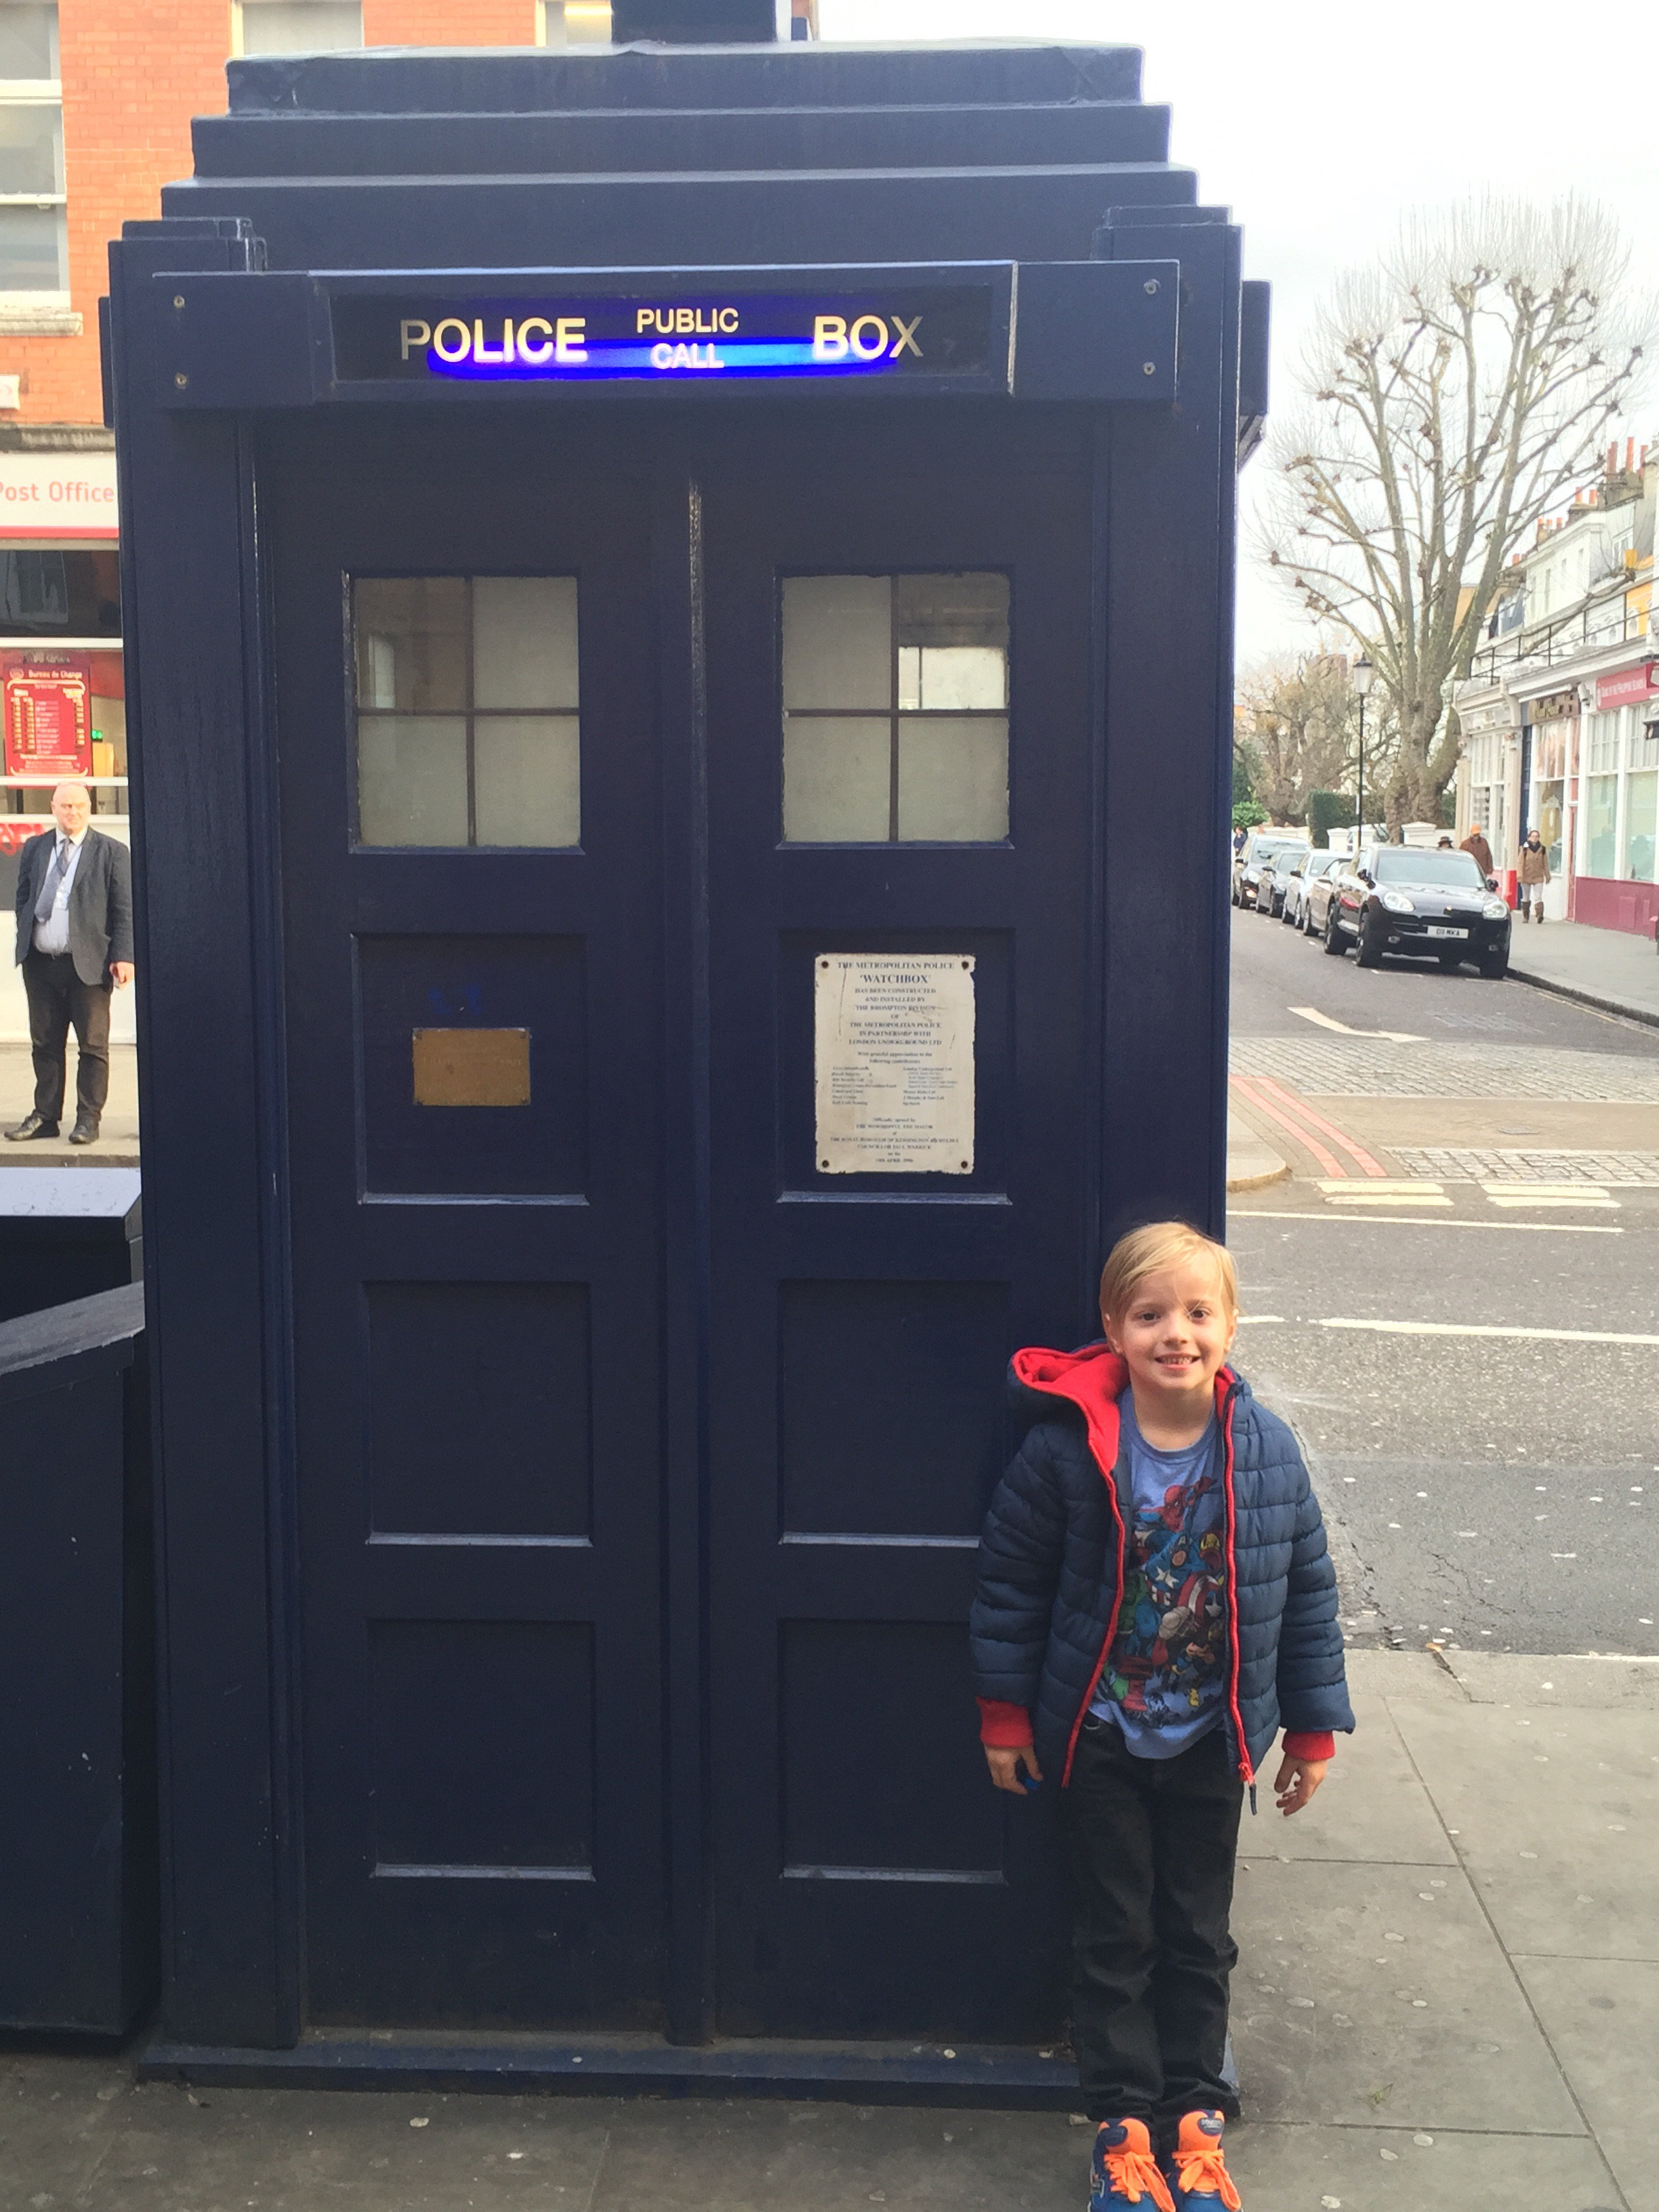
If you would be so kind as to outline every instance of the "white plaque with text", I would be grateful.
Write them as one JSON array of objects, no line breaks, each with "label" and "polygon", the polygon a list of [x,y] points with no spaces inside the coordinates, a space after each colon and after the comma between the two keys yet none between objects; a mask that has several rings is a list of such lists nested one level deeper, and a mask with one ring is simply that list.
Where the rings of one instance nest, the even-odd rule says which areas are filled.
[{"label": "white plaque with text", "polygon": [[830,953],[815,958],[816,1165],[822,1173],[922,1172],[966,1175],[973,1170],[975,1115],[975,960],[969,956]]}]

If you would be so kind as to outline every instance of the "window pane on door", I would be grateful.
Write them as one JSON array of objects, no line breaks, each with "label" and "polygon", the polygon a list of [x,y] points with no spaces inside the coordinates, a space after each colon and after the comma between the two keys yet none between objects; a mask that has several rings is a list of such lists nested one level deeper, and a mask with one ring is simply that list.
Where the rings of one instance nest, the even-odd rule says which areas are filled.
[{"label": "window pane on door", "polygon": [[847,710],[863,708],[890,709],[892,687],[891,579],[883,576],[841,575],[788,578],[783,584],[783,695],[785,709]]},{"label": "window pane on door", "polygon": [[918,842],[998,842],[1006,837],[1008,828],[1008,724],[1004,717],[938,718],[918,714],[901,716],[899,726],[897,811],[899,840]]},{"label": "window pane on door", "polygon": [[890,731],[888,718],[789,717],[785,732],[783,773],[785,841],[823,842],[886,842],[889,836],[890,803]]},{"label": "window pane on door", "polygon": [[580,842],[578,582],[571,577],[357,578],[353,596],[358,757],[358,840],[365,845],[569,848]]},{"label": "window pane on door", "polygon": [[571,577],[498,577],[474,580],[474,704],[482,709],[575,709],[578,698],[577,584]]},{"label": "window pane on door", "polygon": [[360,842],[374,846],[462,847],[467,843],[466,723],[463,717],[362,714],[358,723]]},{"label": "window pane on door", "polygon": [[465,710],[467,701],[468,585],[465,578],[361,579],[355,588],[359,706],[420,713]]},{"label": "window pane on door", "polygon": [[783,833],[784,842],[996,842],[1009,834],[1009,589],[1007,577],[991,571],[886,576],[844,575],[786,578],[782,582]]},{"label": "window pane on door", "polygon": [[580,776],[578,723],[574,715],[514,716],[477,716],[474,726],[476,842],[478,846],[572,848],[580,838]]}]

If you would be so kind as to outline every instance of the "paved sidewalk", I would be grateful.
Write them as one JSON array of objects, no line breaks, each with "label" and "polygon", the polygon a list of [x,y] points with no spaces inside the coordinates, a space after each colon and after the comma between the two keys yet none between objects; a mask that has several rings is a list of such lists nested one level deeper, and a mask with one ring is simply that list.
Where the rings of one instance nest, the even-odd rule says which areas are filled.
[{"label": "paved sidewalk", "polygon": [[1256,1190],[1288,1178],[1291,1171],[1287,1161],[1254,1127],[1230,1108],[1227,1127],[1227,1158],[1226,1191],[1231,1194]]},{"label": "paved sidewalk", "polygon": [[[68,1053],[66,1110],[58,1139],[11,1144],[0,1139],[0,1170],[9,1165],[49,1165],[137,1166],[139,1162],[136,1048],[130,1044],[112,1044],[110,1057],[110,1091],[97,1144],[88,1147],[71,1147],[66,1139],[74,1121],[74,1101],[77,1053],[72,1036]],[[25,1043],[0,1043],[0,1128],[14,1127],[31,1110],[33,1100],[33,1076],[29,1047]],[[11,2212],[1,2201],[0,2212]]]},{"label": "paved sidewalk", "polygon": [[[1351,1665],[1361,1731],[1340,1753],[1320,1800],[1296,1820],[1248,1816],[1238,1890],[1235,2028],[1246,2107],[1231,2160],[1252,2212],[1659,2212],[1659,2181],[1650,2145],[1659,2021],[1659,1665],[1625,1661],[1357,1650]],[[10,2212],[1082,2212],[1087,2132],[1060,2116],[748,2100],[688,2102],[135,2087],[122,2059],[0,2054],[0,2209]]]},{"label": "paved sidewalk", "polygon": [[1659,1025],[1659,955],[1652,934],[1641,935],[1568,922],[1523,923],[1517,918],[1513,925],[1510,974],[1520,981],[1543,986],[1602,1009]]}]

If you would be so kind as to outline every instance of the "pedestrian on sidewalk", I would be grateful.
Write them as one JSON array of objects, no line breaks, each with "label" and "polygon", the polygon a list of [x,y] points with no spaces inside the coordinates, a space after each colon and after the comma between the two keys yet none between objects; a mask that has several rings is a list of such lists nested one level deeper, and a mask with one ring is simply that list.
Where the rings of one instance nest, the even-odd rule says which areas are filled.
[{"label": "pedestrian on sidewalk", "polygon": [[12,1141],[49,1139],[58,1136],[66,1085],[66,1047],[71,1024],[77,1039],[76,1117],[69,1141],[78,1146],[96,1142],[109,1085],[108,1047],[112,991],[132,981],[134,951],[130,854],[125,845],[90,828],[91,797],[84,782],[59,783],[51,799],[55,829],[28,840],[20,855],[16,890],[16,962],[21,966],[28,1010],[35,1086],[33,1108],[22,1121],[3,1133]]},{"label": "pedestrian on sidewalk", "polygon": [[1180,1221],[1137,1230],[1113,1248],[1099,1287],[1104,1339],[1071,1352],[1030,1349],[1015,1354],[1010,1376],[1017,1407],[1033,1425],[992,1500],[981,1541],[969,1635],[991,1780],[1012,1795],[1057,1786],[1073,1893],[1075,2039],[1084,2101],[1095,2124],[1090,2212],[1149,2201],[1164,2212],[1209,2212],[1241,2204],[1223,2156],[1224,2124],[1239,2107],[1224,2073],[1230,1973],[1237,1956],[1228,1927],[1242,1801],[1282,1721],[1286,1731],[1274,1786],[1281,1814],[1301,1810],[1322,1782],[1337,1730],[1352,1731],[1334,1576],[1320,1512],[1293,1436],[1227,1364],[1238,1320],[1236,1270],[1225,1249]]},{"label": "pedestrian on sidewalk", "polygon": [[1476,860],[1483,875],[1491,876],[1493,872],[1493,858],[1491,848],[1482,831],[1481,824],[1472,824],[1468,836],[1463,841],[1461,849],[1471,854]]},{"label": "pedestrian on sidewalk", "polygon": [[1543,901],[1545,889],[1551,880],[1547,852],[1542,844],[1537,828],[1529,830],[1518,854],[1518,896],[1521,918],[1523,923],[1531,916],[1540,926],[1544,921]]}]

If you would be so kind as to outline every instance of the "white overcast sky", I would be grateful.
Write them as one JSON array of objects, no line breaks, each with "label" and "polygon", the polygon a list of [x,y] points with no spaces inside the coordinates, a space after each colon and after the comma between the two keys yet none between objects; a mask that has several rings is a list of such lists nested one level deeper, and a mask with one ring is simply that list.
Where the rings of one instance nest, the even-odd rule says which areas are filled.
[{"label": "white overcast sky", "polygon": [[[1014,36],[1137,46],[1144,51],[1143,96],[1173,108],[1172,158],[1197,170],[1200,199],[1230,206],[1244,231],[1246,273],[1273,285],[1273,391],[1283,400],[1310,312],[1342,268],[1375,256],[1404,211],[1486,191],[1548,200],[1575,191],[1614,213],[1633,247],[1632,282],[1659,293],[1659,111],[1653,96],[1651,42],[1634,29],[1638,17],[1520,0],[1499,9],[1468,0],[1393,0],[1386,8],[1341,6],[1339,0],[820,0],[820,33],[827,40],[917,41]],[[1246,550],[1240,564],[1239,663],[1266,651],[1304,647],[1312,633],[1272,581],[1253,571]],[[1653,380],[1626,429],[1650,438],[1659,418]],[[1263,470],[1260,455],[1245,472],[1247,512]]]}]

